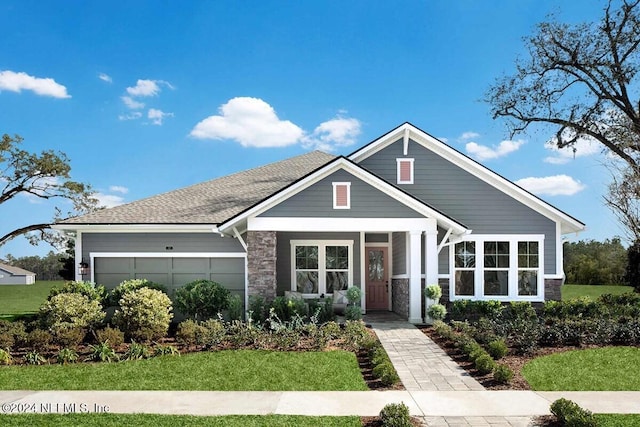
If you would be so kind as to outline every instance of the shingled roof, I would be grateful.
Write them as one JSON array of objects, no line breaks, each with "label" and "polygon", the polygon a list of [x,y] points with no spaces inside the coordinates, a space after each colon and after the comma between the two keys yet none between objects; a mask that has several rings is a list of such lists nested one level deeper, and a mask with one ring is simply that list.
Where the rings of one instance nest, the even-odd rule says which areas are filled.
[{"label": "shingled roof", "polygon": [[36,275],[33,272],[17,267],[2,263],[0,263],[0,270],[3,270],[15,276],[23,276]]},{"label": "shingled roof", "polygon": [[333,160],[336,156],[319,151],[314,151],[309,153],[249,170],[237,173],[119,206],[94,212],[86,215],[61,221],[60,224],[219,224],[238,214]]}]

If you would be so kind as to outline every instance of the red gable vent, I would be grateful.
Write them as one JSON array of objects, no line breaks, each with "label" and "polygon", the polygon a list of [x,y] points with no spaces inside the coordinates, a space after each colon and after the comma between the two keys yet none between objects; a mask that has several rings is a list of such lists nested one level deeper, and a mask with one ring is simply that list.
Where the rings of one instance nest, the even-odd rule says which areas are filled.
[{"label": "red gable vent", "polygon": [[400,184],[413,184],[413,171],[414,159],[397,159],[397,165],[398,169],[397,178],[397,182]]},{"label": "red gable vent", "polygon": [[333,183],[333,195],[334,209],[350,209],[350,183]]}]

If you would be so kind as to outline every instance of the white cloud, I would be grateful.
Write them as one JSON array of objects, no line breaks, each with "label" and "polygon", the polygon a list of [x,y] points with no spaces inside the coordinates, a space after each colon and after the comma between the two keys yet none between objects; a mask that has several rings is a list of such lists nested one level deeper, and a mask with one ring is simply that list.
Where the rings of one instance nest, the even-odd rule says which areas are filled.
[{"label": "white cloud", "polygon": [[481,161],[502,157],[518,150],[525,142],[524,140],[515,140],[517,141],[504,140],[499,145],[490,147],[471,142],[467,143],[465,147],[467,152],[473,157]]},{"label": "white cloud", "polygon": [[477,138],[481,135],[480,134],[475,132],[469,131],[462,133],[462,135],[458,138],[460,141],[464,141]]},{"label": "white cloud", "polygon": [[168,81],[158,80],[138,79],[136,85],[136,86],[126,88],[127,93],[132,96],[145,97],[152,96],[156,96],[161,90],[160,85],[166,86],[170,89],[175,89]]},{"label": "white cloud", "polygon": [[120,115],[119,114],[118,119],[122,121],[132,120],[136,120],[141,118],[142,117],[142,113],[138,111],[127,114]]},{"label": "white cloud", "polygon": [[545,148],[551,151],[552,155],[545,158],[544,162],[557,165],[566,164],[575,158],[591,156],[602,151],[600,144],[590,137],[582,137],[578,139],[572,147],[558,148],[556,143],[557,139],[555,137],[545,143]]},{"label": "white cloud", "polygon": [[354,144],[361,131],[361,124],[359,120],[353,118],[337,117],[336,118],[326,121],[317,126],[311,136],[303,138],[305,146],[327,151],[332,151],[337,147],[348,146]]},{"label": "white cloud", "polygon": [[110,76],[104,73],[99,73],[98,76],[99,79],[104,81],[108,83],[112,83],[113,80],[112,79]]},{"label": "white cloud", "polygon": [[565,175],[554,175],[556,176],[540,177],[528,177],[515,181],[516,184],[537,195],[546,195],[551,196],[564,195],[568,196],[573,195],[585,189],[585,185],[569,176]]},{"label": "white cloud", "polygon": [[157,125],[162,125],[165,118],[168,117],[173,117],[174,113],[166,113],[158,109],[157,109],[152,108],[148,110],[148,118],[152,120],[152,124]]},{"label": "white cloud", "polygon": [[49,96],[56,98],[68,98],[72,97],[67,92],[66,87],[56,82],[51,78],[39,78],[31,76],[23,72],[15,72],[6,70],[0,72],[0,91],[6,90],[20,93],[23,90],[32,90],[36,95]]},{"label": "white cloud", "polygon": [[120,196],[111,194],[107,194],[99,192],[97,192],[92,195],[98,200],[98,206],[108,208],[114,207],[120,205],[124,203],[124,198]]},{"label": "white cloud", "polygon": [[234,140],[246,147],[282,147],[298,143],[304,135],[304,130],[287,120],[280,120],[271,106],[261,99],[249,97],[237,97],[230,100],[219,108],[219,115],[210,116],[199,122],[192,130],[189,135],[195,138],[219,140],[224,139]]},{"label": "white cloud", "polygon": [[114,185],[109,187],[109,191],[123,194],[127,194],[129,191],[130,190],[126,187],[122,186],[118,186]]},{"label": "white cloud", "polygon": [[122,96],[121,98],[123,102],[128,108],[133,109],[141,109],[145,107],[145,104],[141,102],[137,101],[132,98],[128,96]]}]

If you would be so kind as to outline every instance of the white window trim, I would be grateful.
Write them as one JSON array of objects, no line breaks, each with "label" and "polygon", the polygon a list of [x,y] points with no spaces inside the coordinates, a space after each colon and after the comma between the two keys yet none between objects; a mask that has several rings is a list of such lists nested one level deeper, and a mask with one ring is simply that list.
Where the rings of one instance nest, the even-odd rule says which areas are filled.
[{"label": "white window trim", "polygon": [[[397,184],[413,184],[414,182],[414,158],[398,158],[396,159],[397,165]],[[401,180],[401,163],[403,163],[404,162],[409,162],[410,164],[410,179],[408,180]]]},{"label": "white window trim", "polygon": [[304,298],[316,298],[320,295],[333,295],[326,293],[326,246],[348,246],[348,287],[353,286],[353,271],[354,267],[353,262],[353,240],[290,240],[291,264],[291,281],[290,288],[292,292],[297,292],[296,281],[296,275],[295,250],[296,246],[318,246],[318,293],[302,294]]},{"label": "white window trim", "polygon": [[[449,276],[450,286],[450,301],[463,299],[480,300],[521,301],[544,301],[544,235],[537,234],[533,235],[473,235],[465,236],[461,241],[474,241],[476,244],[476,263],[474,279],[474,296],[461,296],[455,294],[455,246],[449,251],[450,272]],[[484,243],[490,241],[504,241],[509,242],[509,279],[508,294],[505,296],[489,295],[484,295]],[[517,244],[524,241],[533,241],[538,242],[539,256],[537,295],[533,296],[522,296],[518,295],[518,271],[523,269],[518,268],[518,258]],[[526,269],[532,271],[537,269]]]},{"label": "white window trim", "polygon": [[[350,209],[350,189],[351,183],[349,182],[334,182],[332,183],[333,189],[333,208],[336,209]],[[346,186],[347,196],[347,205],[345,206],[338,206],[337,201],[337,187],[339,186]]]}]

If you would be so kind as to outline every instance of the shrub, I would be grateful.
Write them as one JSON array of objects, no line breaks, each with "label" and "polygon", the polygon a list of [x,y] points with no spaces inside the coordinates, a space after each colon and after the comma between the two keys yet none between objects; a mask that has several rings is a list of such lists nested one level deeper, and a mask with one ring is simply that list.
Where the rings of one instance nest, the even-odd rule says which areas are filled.
[{"label": "shrub", "polygon": [[198,345],[200,338],[204,333],[202,326],[192,319],[188,319],[178,324],[176,335],[176,339],[179,343],[183,345],[189,346]]},{"label": "shrub", "polygon": [[528,320],[537,319],[537,314],[535,310],[532,306],[530,302],[526,301],[518,301],[520,302],[513,301],[508,304],[502,311],[502,316],[507,319],[519,319]]},{"label": "shrub", "polygon": [[487,348],[488,353],[490,354],[493,359],[498,360],[504,357],[508,352],[508,348],[504,340],[505,339],[498,339],[488,343]]},{"label": "shrub", "polygon": [[496,382],[503,384],[507,384],[513,379],[514,373],[512,369],[508,365],[502,364],[498,364],[494,369],[493,373],[493,377]]},{"label": "shrub", "polygon": [[0,349],[0,366],[3,365],[10,365],[13,363],[13,359],[9,350],[7,349]]},{"label": "shrub", "polygon": [[132,339],[144,341],[156,340],[166,335],[173,315],[171,312],[172,307],[169,297],[164,293],[154,289],[146,288],[142,288],[137,290],[125,293],[119,302],[120,309],[116,310],[113,317],[114,323],[120,327],[126,335]]},{"label": "shrub", "polygon": [[119,329],[108,326],[95,332],[97,343],[109,342],[112,347],[116,348],[120,346],[124,343],[124,333]]},{"label": "shrub", "polygon": [[198,329],[202,335],[198,338],[198,344],[204,345],[208,348],[217,346],[221,343],[226,333],[226,330],[223,323],[220,320],[210,319],[201,323],[201,329]]},{"label": "shrub", "polygon": [[164,285],[152,282],[146,279],[130,279],[122,282],[112,290],[107,299],[108,306],[117,306],[120,300],[126,293],[145,288],[155,289],[164,293],[167,294],[167,289]]},{"label": "shrub", "polygon": [[442,291],[439,285],[437,284],[430,284],[432,285],[427,285],[424,290],[424,295],[428,298],[434,300],[438,300],[440,299],[442,295]]},{"label": "shrub", "polygon": [[345,327],[343,333],[343,337],[346,348],[352,350],[356,351],[360,349],[363,343],[369,336],[366,326],[361,320],[347,320],[345,323]]},{"label": "shrub", "polygon": [[496,366],[496,364],[489,354],[481,354],[475,361],[475,367],[478,372],[483,375],[491,373]]},{"label": "shrub", "polygon": [[15,339],[12,333],[11,333],[7,331],[3,331],[1,332],[0,333],[0,348],[9,348],[9,349],[13,347],[15,343]]},{"label": "shrub", "polygon": [[105,342],[89,346],[90,350],[90,355],[84,360],[91,361],[112,362],[120,360],[118,356],[114,349],[110,346],[108,342]]},{"label": "shrub", "polygon": [[48,299],[49,300],[58,295],[63,293],[78,294],[86,296],[90,300],[99,302],[101,304],[106,294],[104,286],[95,284],[87,281],[69,281],[60,286],[53,287],[50,291]]},{"label": "shrub", "polygon": [[176,290],[174,297],[176,308],[182,313],[195,319],[207,319],[216,317],[219,312],[227,308],[229,303],[230,292],[220,284],[216,282],[207,280],[195,280]]},{"label": "shrub", "polygon": [[550,409],[552,413],[562,425],[569,427],[596,427],[597,423],[595,418],[591,412],[582,408],[573,401],[562,398],[552,402]]},{"label": "shrub", "polygon": [[61,329],[82,328],[93,329],[103,321],[106,314],[98,300],[92,299],[81,293],[61,293],[52,297],[40,307],[40,313],[43,324],[52,331],[57,331]]},{"label": "shrub", "polygon": [[249,298],[249,306],[248,310],[250,319],[261,323],[265,321],[268,315],[268,311],[267,304],[264,298],[258,295],[250,295]]},{"label": "shrub", "polygon": [[132,341],[127,350],[123,356],[123,360],[139,360],[148,358],[150,355],[149,349],[145,345]]},{"label": "shrub", "polygon": [[47,363],[47,359],[41,355],[41,354],[34,350],[27,352],[24,356],[24,360],[25,364],[32,365],[40,365],[46,363]]},{"label": "shrub", "polygon": [[85,337],[86,333],[83,328],[75,327],[68,328],[62,328],[55,330],[53,334],[53,338],[54,342],[62,347],[73,347],[77,346],[82,343]]},{"label": "shrub", "polygon": [[362,319],[362,312],[360,306],[356,305],[350,305],[345,308],[345,319],[353,321]]},{"label": "shrub", "polygon": [[361,298],[362,292],[360,288],[355,286],[352,286],[347,289],[346,295],[347,301],[348,299],[349,304],[359,304],[361,300]]},{"label": "shrub", "polygon": [[412,425],[408,406],[403,403],[398,404],[388,404],[384,406],[379,415],[383,426],[386,427],[411,427]]},{"label": "shrub", "polygon": [[428,315],[435,320],[442,320],[446,317],[447,311],[444,305],[437,303],[432,305],[431,305],[428,310]]},{"label": "shrub", "polygon": [[233,295],[229,297],[228,306],[228,312],[230,320],[243,320],[244,317],[243,312],[243,303],[241,297],[238,295]]},{"label": "shrub", "polygon": [[375,366],[372,371],[373,376],[379,379],[381,383],[388,386],[396,383],[400,380],[395,369],[390,361],[387,361],[382,363]]},{"label": "shrub", "polygon": [[64,365],[71,363],[75,363],[77,361],[78,357],[77,353],[72,349],[68,348],[62,348],[58,353],[56,357],[57,362]]},{"label": "shrub", "polygon": [[441,337],[447,339],[452,340],[454,336],[454,332],[452,328],[448,325],[442,321],[434,321],[433,325],[434,331],[437,334]]},{"label": "shrub", "polygon": [[40,329],[35,329],[27,334],[26,341],[27,345],[33,349],[39,351],[46,351],[48,347],[51,343],[53,338],[50,332]]},{"label": "shrub", "polygon": [[11,348],[17,344],[24,343],[26,338],[26,331],[24,323],[20,321],[12,322],[2,319],[0,319],[0,348]]},{"label": "shrub", "polygon": [[163,356],[167,355],[172,356],[180,356],[180,353],[176,347],[171,345],[158,345],[154,350],[153,356]]},{"label": "shrub", "polygon": [[323,330],[324,334],[328,336],[330,338],[328,339],[333,339],[338,338],[341,334],[341,330],[339,324],[334,321],[331,321],[326,323],[321,326],[321,330]]},{"label": "shrub", "polygon": [[297,298],[289,298],[282,296],[277,296],[272,302],[268,317],[274,315],[281,321],[285,322],[291,320],[297,316],[302,317],[306,315],[306,307],[303,299]]}]

